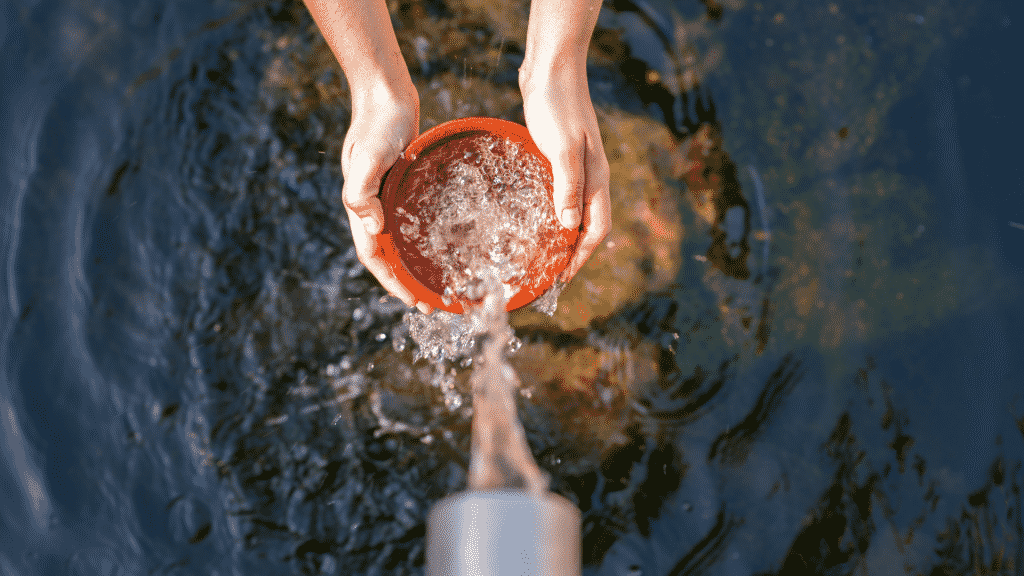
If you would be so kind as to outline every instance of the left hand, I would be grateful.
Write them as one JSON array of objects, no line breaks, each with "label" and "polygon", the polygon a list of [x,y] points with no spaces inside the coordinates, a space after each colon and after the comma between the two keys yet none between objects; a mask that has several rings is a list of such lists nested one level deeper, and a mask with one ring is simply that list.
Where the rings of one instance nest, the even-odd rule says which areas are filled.
[{"label": "left hand", "polygon": [[393,86],[385,82],[379,82],[353,98],[353,115],[343,143],[341,163],[344,180],[342,191],[343,202],[349,219],[353,240],[359,260],[390,294],[401,300],[408,307],[416,306],[422,313],[429,314],[432,310],[430,304],[416,299],[413,286],[404,285],[385,258],[381,243],[385,215],[378,195],[383,176],[416,135],[419,121],[419,99],[414,87]]},{"label": "left hand", "polygon": [[528,130],[540,151],[552,164],[555,210],[560,222],[567,229],[582,227],[581,235],[570,261],[560,280],[569,283],[611,229],[611,206],[609,188],[610,172],[588,86],[585,66],[559,66],[539,73],[533,69],[520,74],[520,85],[524,101],[524,114]]}]

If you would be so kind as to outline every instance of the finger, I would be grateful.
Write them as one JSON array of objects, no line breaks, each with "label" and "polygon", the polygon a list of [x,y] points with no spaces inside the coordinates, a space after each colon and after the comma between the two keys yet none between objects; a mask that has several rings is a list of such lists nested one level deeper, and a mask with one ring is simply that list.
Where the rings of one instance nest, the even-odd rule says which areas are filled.
[{"label": "finger", "polygon": [[562,276],[562,281],[567,283],[575,276],[607,235],[611,228],[611,207],[609,187],[609,167],[602,147],[597,147],[588,153],[588,166],[586,177],[585,206],[583,220],[583,229],[575,251]]},{"label": "finger", "polygon": [[377,235],[371,234],[363,227],[362,221],[354,211],[347,210],[352,231],[353,240],[359,260],[390,294],[401,300],[408,307],[412,307],[418,302],[412,291],[402,284],[385,259]]},{"label": "finger", "polygon": [[553,186],[553,197],[556,214],[563,227],[567,229],[578,229],[582,218],[582,192],[584,180],[585,139],[562,138],[561,142],[555,143],[545,142],[544,148],[539,141],[537,146],[552,164]]},{"label": "finger", "polygon": [[610,231],[611,224],[610,199],[606,190],[594,195],[588,205],[583,218],[583,231],[573,255],[562,276],[562,281],[568,283],[576,275]]},{"label": "finger", "polygon": [[349,173],[343,184],[342,197],[346,209],[350,214],[350,221],[353,214],[360,219],[362,228],[369,234],[374,236],[381,233],[384,223],[383,207],[377,196],[384,171],[383,164],[364,158],[353,158],[349,166]]}]

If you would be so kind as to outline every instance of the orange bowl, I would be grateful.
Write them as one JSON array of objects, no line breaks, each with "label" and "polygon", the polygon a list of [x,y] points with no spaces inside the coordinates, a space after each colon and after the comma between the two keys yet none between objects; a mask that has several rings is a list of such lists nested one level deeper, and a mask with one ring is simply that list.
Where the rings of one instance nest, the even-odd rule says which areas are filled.
[{"label": "orange bowl", "polygon": [[[470,117],[439,124],[414,139],[384,177],[381,194],[386,224],[380,239],[385,258],[400,280],[413,291],[417,299],[452,313],[462,313],[471,300],[456,291],[451,276],[452,262],[461,265],[459,248],[454,245],[446,246],[437,234],[428,237],[425,230],[456,210],[442,202],[481,202],[477,210],[518,210],[516,220],[536,222],[528,253],[515,252],[515,269],[522,272],[506,281],[509,311],[528,304],[545,292],[568,264],[578,239],[579,231],[562,229],[555,216],[550,162],[540,152],[524,126],[501,119]],[[445,194],[458,196],[464,188],[453,188],[458,170],[476,170],[477,180],[486,188],[476,195],[469,193],[454,200],[443,200]],[[542,205],[523,208],[514,196],[526,197],[524,190],[534,191],[543,185],[546,201]],[[465,236],[453,226],[443,231],[451,238]],[[460,224],[471,229],[486,217]],[[501,177],[517,183],[504,186]],[[446,260],[455,259],[442,266],[442,252]]]}]

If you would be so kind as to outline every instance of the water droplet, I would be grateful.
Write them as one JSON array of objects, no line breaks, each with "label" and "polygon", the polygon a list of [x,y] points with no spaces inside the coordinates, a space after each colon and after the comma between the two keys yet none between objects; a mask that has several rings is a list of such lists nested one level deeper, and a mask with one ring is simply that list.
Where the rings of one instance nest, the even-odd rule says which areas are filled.
[{"label": "water droplet", "polygon": [[[451,411],[454,411],[461,407],[463,403],[461,396],[457,394],[453,394],[446,397],[445,400],[446,407]],[[445,431],[446,433],[449,431]]]},{"label": "water droplet", "polygon": [[509,341],[506,349],[506,353],[513,354],[519,350],[522,346],[522,340],[515,336],[513,336]]}]

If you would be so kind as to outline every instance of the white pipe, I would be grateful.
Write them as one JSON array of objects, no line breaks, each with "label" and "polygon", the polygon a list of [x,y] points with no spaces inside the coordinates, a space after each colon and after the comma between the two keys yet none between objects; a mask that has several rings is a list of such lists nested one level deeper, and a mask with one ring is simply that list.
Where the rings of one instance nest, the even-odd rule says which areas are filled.
[{"label": "white pipe", "polygon": [[428,516],[426,540],[426,576],[579,576],[581,572],[581,553],[580,512],[572,503],[563,497],[550,492],[535,496],[525,491],[505,490],[501,491],[467,491],[448,496],[435,505]]}]

